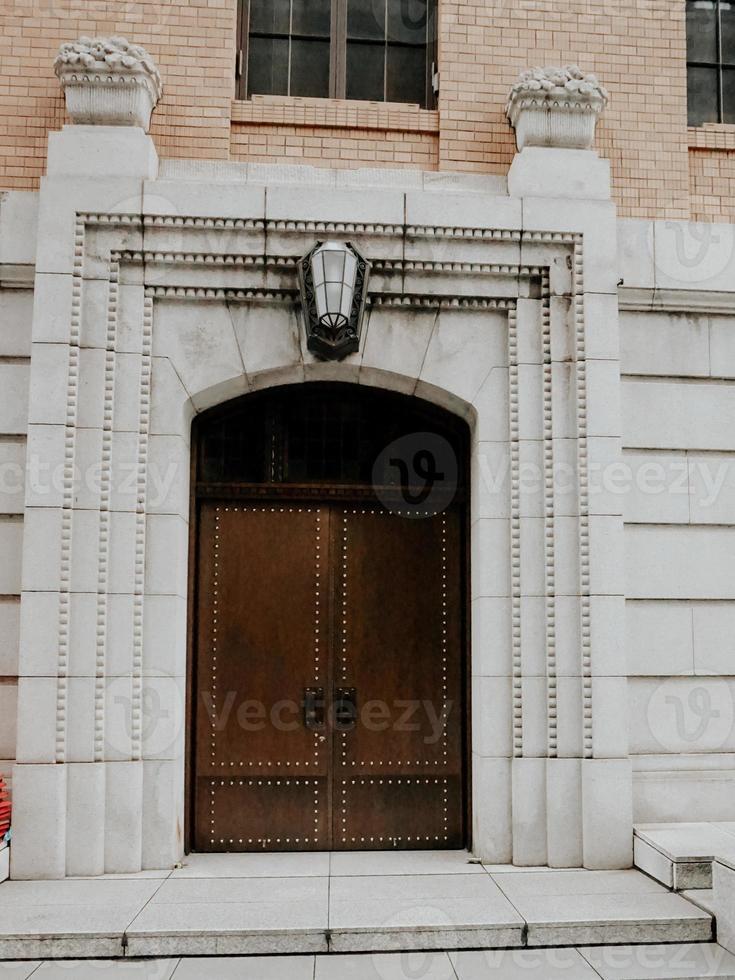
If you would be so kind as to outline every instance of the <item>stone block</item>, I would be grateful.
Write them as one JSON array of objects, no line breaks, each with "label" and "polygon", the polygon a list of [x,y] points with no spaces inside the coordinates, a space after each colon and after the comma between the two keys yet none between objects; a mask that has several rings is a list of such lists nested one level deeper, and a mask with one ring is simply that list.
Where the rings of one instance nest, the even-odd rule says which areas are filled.
[{"label": "stone block", "polygon": [[2,683],[0,687],[0,758],[11,759],[15,758],[16,742],[17,696],[17,688],[16,684]]},{"label": "stone block", "polygon": [[167,595],[147,595],[145,599],[144,612],[144,654],[143,671],[148,676],[183,677],[186,671],[187,625],[187,602],[183,597]]},{"label": "stone block", "polygon": [[547,823],[548,863],[550,867],[562,868],[581,867],[583,854],[582,828],[581,761],[577,759],[552,758],[547,761]]},{"label": "stone block", "polygon": [[659,601],[627,601],[625,605],[625,625],[624,640],[627,659],[627,671],[629,675],[660,676],[691,673],[694,668],[692,609],[688,604]]},{"label": "stone block", "polygon": [[689,463],[685,452],[648,452],[636,450],[624,452],[619,486],[626,488],[625,493],[619,494],[618,499],[623,503],[623,513],[626,523],[689,524],[691,500],[688,472]]},{"label": "stone block", "polygon": [[548,739],[547,728],[547,685],[545,677],[522,677],[522,703],[523,707],[522,722],[523,754],[529,757],[542,757],[546,755]]},{"label": "stone block", "polygon": [[187,391],[178,375],[174,366],[168,357],[154,357],[152,363],[151,392],[151,409],[150,430],[152,434],[167,434],[188,437],[192,418],[195,411]]},{"label": "stone block", "polygon": [[473,852],[486,863],[509,864],[512,859],[511,806],[511,772],[512,760],[506,758],[500,759],[486,758],[473,754]]},{"label": "stone block", "polygon": [[620,356],[620,338],[618,326],[618,298],[611,294],[584,293],[585,344],[586,356],[594,360],[618,360]]},{"label": "stone block", "polygon": [[653,249],[653,221],[626,218],[617,220],[618,266],[623,285],[628,288],[647,288],[652,289],[655,285],[655,269]]},{"label": "stone block", "polygon": [[29,388],[30,370],[29,364],[21,361],[10,361],[5,363],[0,362],[0,432],[4,435],[22,435],[26,432],[28,420]]},{"label": "stone block", "polygon": [[627,675],[626,649],[624,637],[625,621],[625,598],[621,595],[592,595],[590,599],[590,623],[592,654],[592,669],[595,676],[622,677]]},{"label": "stone block", "polygon": [[483,756],[492,757],[510,757],[512,753],[512,700],[511,679],[507,677],[474,677],[472,681],[473,705],[475,706],[472,717],[472,740],[473,750]]},{"label": "stone block", "polygon": [[171,761],[144,761],[143,779],[142,842],[142,865],[144,869],[169,869],[182,859],[183,853],[182,829],[184,821],[184,803],[183,790],[184,780],[183,763]]},{"label": "stone block", "polygon": [[479,441],[505,441],[509,439],[510,425],[508,406],[508,368],[497,368],[492,370],[475,396],[473,403],[476,414],[474,437]]},{"label": "stone block", "polygon": [[511,615],[510,600],[506,598],[478,597],[472,601],[472,676],[499,677],[511,676],[512,668],[511,633]]},{"label": "stone block", "polygon": [[158,158],[153,139],[137,126],[99,125],[65,125],[62,130],[49,133],[47,172],[53,178],[129,178],[154,179],[158,171]]},{"label": "stone block", "polygon": [[649,311],[620,312],[620,353],[621,371],[627,375],[698,377],[707,377],[710,373],[710,351],[709,318],[705,314],[673,313],[653,310]]},{"label": "stone block", "polygon": [[[0,356],[19,357],[25,357],[30,355],[31,343],[31,331],[33,316],[33,309],[34,291],[29,289],[1,289],[0,294]],[[3,208],[0,202],[0,214]],[[0,216],[0,225],[3,220]]]},{"label": "stone block", "polygon": [[24,505],[26,474],[26,443],[21,440],[11,440],[5,441],[0,435],[0,514],[9,515],[19,515],[23,513]]},{"label": "stone block", "polygon": [[714,909],[717,925],[717,942],[730,952],[735,953],[735,866],[730,862],[724,862],[717,860],[713,864],[713,895]]},{"label": "stone block", "polygon": [[53,763],[56,758],[57,724],[57,681],[55,677],[21,677],[18,683],[18,702],[16,758],[19,763],[44,764]]},{"label": "stone block", "polygon": [[139,761],[106,762],[105,797],[104,847],[105,873],[128,873],[141,871],[142,865],[143,763]]},{"label": "stone block", "polygon": [[472,598],[480,596],[491,596],[500,597],[510,595],[510,533],[509,522],[505,520],[483,519],[474,524],[471,544],[473,568],[472,589]]},{"label": "stone block", "polygon": [[147,215],[179,215],[189,217],[250,218],[262,219],[265,214],[265,187],[239,181],[162,180],[146,181],[143,191],[143,213]]},{"label": "stone block", "polygon": [[410,191],[406,194],[406,221],[408,225],[500,229],[520,229],[522,222],[521,202],[505,196],[501,197],[485,194],[465,192],[449,192],[443,191],[426,191],[422,192]]},{"label": "stone block", "polygon": [[589,538],[590,590],[592,594],[603,595],[622,595],[626,592],[623,574],[623,526],[622,517],[593,515],[589,519]]},{"label": "stone block", "polygon": [[64,344],[39,343],[33,345],[27,413],[27,422],[48,425],[65,425],[67,420],[68,381],[69,375],[69,347]]},{"label": "stone block", "polygon": [[39,195],[37,191],[3,191],[0,200],[0,264],[34,265],[36,258],[37,226],[38,220]]},{"label": "stone block", "polygon": [[[140,178],[122,177],[49,176],[42,179],[38,223],[38,245],[36,257],[36,272],[73,274],[75,265],[75,227],[78,213],[140,214],[142,198],[142,182]],[[94,255],[88,246],[91,236],[100,234],[87,230],[86,272],[93,278],[103,278],[102,274],[109,262],[109,257]],[[121,248],[142,248],[141,225],[132,225],[114,234]]]},{"label": "stone block", "polygon": [[66,716],[68,720],[66,727],[66,761],[73,763],[92,763],[95,759],[95,727],[97,708],[94,677],[70,677],[67,681],[67,691]]},{"label": "stone block", "polygon": [[735,674],[735,603],[698,603],[692,606],[694,654],[694,669],[696,673],[706,674],[721,674],[726,676]]},{"label": "stone block", "polygon": [[576,201],[593,200],[609,200],[611,191],[609,162],[598,157],[594,151],[551,147],[526,146],[514,156],[508,175],[508,192],[512,198],[568,198]]},{"label": "stone block", "polygon": [[632,778],[631,763],[629,759],[584,759],[582,763],[583,860],[584,868],[595,870],[608,870],[628,868],[632,866],[633,836]]},{"label": "stone block", "polygon": [[729,290],[735,269],[735,229],[731,224],[708,222],[704,223],[680,221],[661,220],[654,222],[654,255],[656,271],[656,286],[677,289]]},{"label": "stone block", "polygon": [[714,315],[709,317],[710,361],[710,372],[713,376],[721,378],[735,378],[735,340],[733,328],[733,318],[729,316],[722,316]]},{"label": "stone block", "polygon": [[735,451],[735,386],[707,383],[688,383],[629,379],[621,381],[622,421],[623,445],[628,448],[708,450]]},{"label": "stone block", "polygon": [[687,454],[689,485],[690,521],[694,524],[735,525],[735,457],[731,454],[692,454]]},{"label": "stone block", "polygon": [[65,857],[66,841],[66,771],[63,765],[16,765],[13,770],[13,845],[11,849],[11,878],[16,879],[59,879],[65,877],[66,865]]},{"label": "stone block", "polygon": [[70,876],[96,876],[104,873],[105,764],[101,763],[71,764],[65,766],[67,774],[67,817],[66,874]]},{"label": "stone block", "polygon": [[636,677],[629,680],[629,704],[631,751],[637,754],[669,753],[673,754],[722,753],[735,752],[735,678],[698,676],[694,677]]},{"label": "stone block", "polygon": [[628,698],[628,680],[624,677],[604,677],[592,676],[592,722],[593,752],[595,759],[615,759],[624,758],[628,753],[628,727],[627,720]]},{"label": "stone block", "polygon": [[13,597],[12,599],[0,599],[0,675],[9,676],[15,676],[18,672],[20,621],[20,603]]},{"label": "stone block", "polygon": [[735,599],[735,528],[681,527],[657,527],[628,525],[624,536],[626,593],[629,599]]},{"label": "stone block", "polygon": [[20,594],[21,588],[21,570],[24,530],[23,520],[17,516],[0,521],[0,554],[4,557],[0,567],[0,595],[14,596]]},{"label": "stone block", "polygon": [[186,597],[188,589],[187,573],[188,559],[188,524],[178,516],[150,515],[146,522],[146,593],[153,595],[175,595]]},{"label": "stone block", "polygon": [[539,866],[547,864],[546,758],[517,758],[512,760],[512,817],[513,839],[513,864],[519,866]]}]

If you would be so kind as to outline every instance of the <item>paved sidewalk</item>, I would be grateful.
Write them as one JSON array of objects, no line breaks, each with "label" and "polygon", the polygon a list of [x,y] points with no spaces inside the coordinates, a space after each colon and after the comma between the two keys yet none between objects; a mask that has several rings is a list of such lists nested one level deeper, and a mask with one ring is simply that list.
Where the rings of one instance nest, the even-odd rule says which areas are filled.
[{"label": "paved sidewalk", "polygon": [[663,945],[447,952],[298,956],[205,958],[113,961],[59,961],[0,963],[0,980],[103,980],[107,977],[135,980],[299,980],[493,980],[646,980],[698,980],[704,978],[735,979],[735,957],[714,943]]},{"label": "paved sidewalk", "polygon": [[713,937],[711,915],[638,871],[533,870],[481,865],[463,851],[436,852],[190,855],[182,869],[126,876],[50,881],[10,881],[0,885],[0,958],[21,959],[209,956],[344,953],[594,945],[604,943],[709,942]]}]

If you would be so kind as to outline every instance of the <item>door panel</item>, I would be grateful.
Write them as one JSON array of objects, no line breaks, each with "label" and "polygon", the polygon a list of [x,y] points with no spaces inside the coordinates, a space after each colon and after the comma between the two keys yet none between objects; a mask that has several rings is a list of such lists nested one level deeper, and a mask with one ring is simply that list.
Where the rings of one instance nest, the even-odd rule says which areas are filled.
[{"label": "door panel", "polygon": [[462,516],[454,511],[418,519],[398,516],[376,505],[358,508],[329,504],[250,506],[202,503],[199,520],[194,842],[197,851],[429,848],[458,847],[464,843],[465,774],[463,756],[464,713]]},{"label": "door panel", "polygon": [[338,648],[335,652],[335,684],[356,690],[356,724],[335,734],[336,794],[339,820],[335,826],[336,848],[457,847],[463,843],[462,736],[461,580],[458,514],[449,512],[420,518],[403,517],[376,507],[344,510],[335,524]]},{"label": "door panel", "polygon": [[325,515],[320,507],[247,507],[204,504],[200,520],[195,847],[202,850],[322,849],[328,846],[328,740],[323,726],[317,731],[303,725],[304,689],[326,687],[327,656],[325,638],[328,535],[323,531]]}]

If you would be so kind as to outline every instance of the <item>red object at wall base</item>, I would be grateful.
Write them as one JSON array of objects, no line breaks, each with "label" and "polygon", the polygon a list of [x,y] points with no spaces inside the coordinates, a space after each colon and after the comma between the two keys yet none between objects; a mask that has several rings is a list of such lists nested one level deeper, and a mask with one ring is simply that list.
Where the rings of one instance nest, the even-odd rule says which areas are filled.
[{"label": "red object at wall base", "polygon": [[11,820],[11,804],[9,791],[3,777],[0,777],[0,841],[2,841],[10,828]]}]

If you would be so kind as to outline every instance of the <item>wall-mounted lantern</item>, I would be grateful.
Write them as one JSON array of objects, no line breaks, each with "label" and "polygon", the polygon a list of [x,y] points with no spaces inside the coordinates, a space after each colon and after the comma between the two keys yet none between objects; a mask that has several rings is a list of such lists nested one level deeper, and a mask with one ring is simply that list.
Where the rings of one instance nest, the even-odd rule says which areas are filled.
[{"label": "wall-mounted lantern", "polygon": [[308,350],[326,359],[337,360],[358,351],[370,269],[370,264],[351,243],[328,241],[319,243],[299,261],[299,279]]}]

